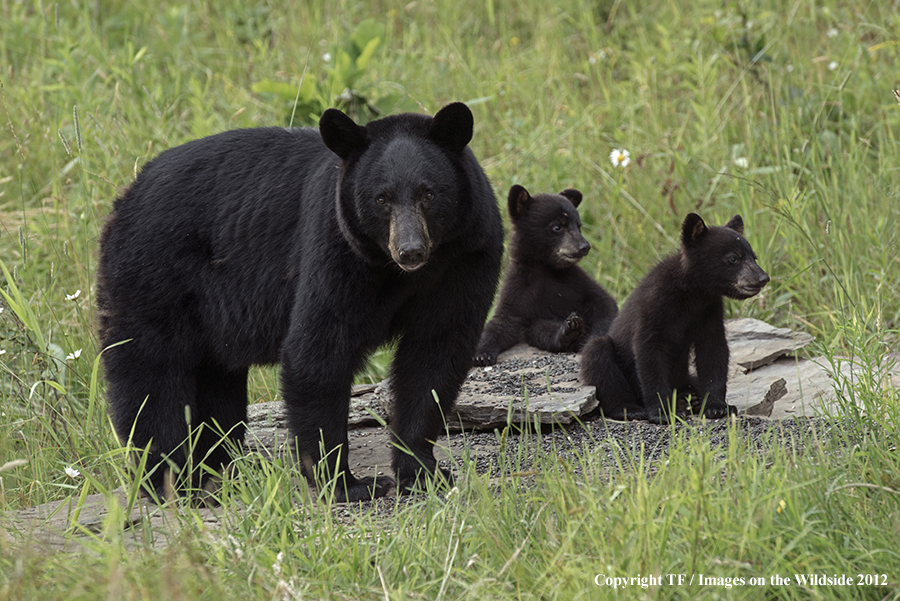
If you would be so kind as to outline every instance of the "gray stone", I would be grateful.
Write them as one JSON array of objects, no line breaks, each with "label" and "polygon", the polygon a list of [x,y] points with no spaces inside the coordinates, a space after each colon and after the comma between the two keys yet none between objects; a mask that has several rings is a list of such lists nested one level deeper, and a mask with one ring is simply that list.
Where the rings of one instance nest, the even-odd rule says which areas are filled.
[{"label": "gray stone", "polygon": [[[377,386],[372,384],[352,386],[349,418],[348,422],[351,428],[378,424],[387,419],[387,415],[374,394]],[[248,405],[248,424],[254,428],[288,428],[287,411],[282,401],[271,401]]]},{"label": "gray stone", "polygon": [[[779,380],[784,380],[786,392],[772,403],[772,409],[769,418],[778,419],[800,416],[814,416],[825,412],[839,413],[839,406],[834,389],[835,380],[823,366],[827,364],[822,357],[811,359],[781,357],[770,365],[745,373],[733,370],[728,385],[727,402],[737,407],[739,413],[743,413],[757,403],[764,403],[767,394]],[[840,373],[847,378],[860,370],[860,366],[847,362],[841,362]]]},{"label": "gray stone", "polygon": [[772,363],[778,358],[795,352],[809,345],[815,338],[806,332],[796,332],[786,328],[776,328],[760,320],[749,318],[739,318],[726,321],[725,325],[731,362],[741,366],[745,370],[752,370]]},{"label": "gray stone", "polygon": [[[177,534],[182,524],[175,514],[180,510],[177,505],[159,506],[150,503],[140,495],[130,498],[123,488],[117,488],[108,494],[88,494],[80,505],[78,495],[61,501],[51,502],[38,506],[4,514],[0,511],[0,531],[18,544],[33,545],[53,551],[77,551],[88,540],[106,540],[120,537],[127,548],[137,548],[148,544],[157,548],[165,548],[170,537]],[[207,528],[218,528],[218,514],[222,512],[209,508],[197,508],[195,515],[199,515]]]},{"label": "gray stone", "polygon": [[[495,366],[472,368],[460,392],[452,415],[446,416],[448,430],[490,429],[527,420],[531,422],[567,424],[586,415],[598,406],[593,387],[584,385],[579,379],[581,354],[552,354],[521,344],[501,353]],[[757,319],[741,318],[726,321],[726,334],[729,346],[730,362],[727,402],[746,414],[780,419],[792,416],[812,416],[817,412],[836,409],[834,382],[825,369],[825,360],[788,358],[814,340],[810,334],[774,327]],[[285,410],[280,402],[253,404],[249,409],[248,446],[261,451],[283,448],[287,439]],[[390,401],[390,382],[353,388],[349,424],[351,429],[373,426],[388,420]],[[841,372],[851,377],[855,369],[845,361]],[[894,368],[889,376],[900,383],[900,369]]]},{"label": "gray stone", "polygon": [[770,417],[773,411],[775,402],[784,397],[787,393],[786,381],[782,377],[774,382],[765,395],[762,402],[747,408],[743,413],[750,416]]},{"label": "gray stone", "polygon": [[[593,387],[584,385],[579,381],[580,355],[572,353],[553,354],[520,344],[500,354],[496,365],[472,368],[462,387],[452,414],[447,416],[447,427],[454,432],[463,429],[490,429],[523,422],[547,424],[569,424],[598,406]],[[391,404],[390,382],[386,381],[375,392],[386,408]]]}]

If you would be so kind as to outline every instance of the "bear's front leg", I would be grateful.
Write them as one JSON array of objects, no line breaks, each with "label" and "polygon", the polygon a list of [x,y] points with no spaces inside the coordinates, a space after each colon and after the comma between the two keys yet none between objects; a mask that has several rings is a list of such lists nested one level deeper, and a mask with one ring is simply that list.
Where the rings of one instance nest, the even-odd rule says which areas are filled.
[{"label": "bear's front leg", "polygon": [[[314,328],[292,327],[282,351],[282,389],[288,416],[294,451],[300,460],[306,477],[320,489],[335,480],[334,497],[338,502],[368,500],[386,495],[394,481],[387,477],[371,478],[357,478],[349,471],[347,426],[351,387],[353,376],[364,360],[367,349],[351,342],[353,338],[347,334],[353,327],[332,322],[331,328]],[[295,326],[318,323],[328,323],[323,316],[301,316],[293,322]],[[326,311],[329,304],[308,305]]]},{"label": "bear's front leg", "polygon": [[396,319],[401,336],[391,368],[390,377],[393,401],[391,425],[395,441],[393,463],[399,494],[423,488],[424,479],[436,475],[448,483],[452,482],[450,472],[438,468],[433,451],[434,442],[445,429],[445,416],[450,414],[461,386],[469,371],[471,362],[493,295],[499,261],[491,258],[480,261],[461,261],[442,278],[440,286],[428,293],[416,296],[399,309]]},{"label": "bear's front leg", "polygon": [[522,326],[519,319],[509,314],[504,307],[500,307],[494,316],[485,327],[480,339],[473,362],[474,366],[490,366],[496,364],[498,355],[520,341],[522,337]]},{"label": "bear's front leg", "polygon": [[697,328],[693,336],[699,395],[703,402],[703,415],[711,419],[720,419],[736,413],[736,408],[727,404],[726,400],[729,354],[724,325],[724,311],[721,305],[713,306]]}]

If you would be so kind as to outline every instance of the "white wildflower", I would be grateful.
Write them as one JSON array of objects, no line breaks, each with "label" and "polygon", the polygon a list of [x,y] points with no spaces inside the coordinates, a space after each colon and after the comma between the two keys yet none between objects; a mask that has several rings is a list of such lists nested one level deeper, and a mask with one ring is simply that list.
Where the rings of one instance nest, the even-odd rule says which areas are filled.
[{"label": "white wildflower", "polygon": [[279,552],[276,557],[276,561],[272,566],[272,570],[276,577],[280,577],[281,573],[281,565],[284,558],[284,552]]},{"label": "white wildflower", "polygon": [[837,61],[830,61],[827,66],[828,70],[833,71],[837,69],[839,65]]},{"label": "white wildflower", "polygon": [[4,349],[0,349],[0,355],[2,355],[6,354],[7,351]]},{"label": "white wildflower", "polygon": [[794,71],[794,68],[792,64],[788,64],[785,68],[788,73],[789,71],[789,73]]},{"label": "white wildflower", "polygon": [[831,28],[827,31],[826,35],[828,38],[832,38],[837,37],[839,33],[837,29],[835,28]]},{"label": "white wildflower", "polygon": [[447,493],[446,498],[448,500],[452,499],[454,497],[459,496],[459,491],[458,487],[455,486]]},{"label": "white wildflower", "polygon": [[67,301],[71,301],[76,299],[80,296],[81,292],[79,288],[76,292],[70,295],[66,295],[65,298]]},{"label": "white wildflower", "polygon": [[605,60],[608,56],[607,52],[602,49],[595,52],[591,53],[588,59],[590,64],[593,65],[597,64],[597,63]]},{"label": "white wildflower", "polygon": [[611,162],[614,167],[627,167],[630,161],[630,154],[628,150],[624,149],[615,149],[610,153],[609,158]]},{"label": "white wildflower", "polygon": [[82,353],[82,349],[79,349],[69,354],[66,357],[66,361],[78,359]]},{"label": "white wildflower", "polygon": [[81,474],[78,470],[73,467],[70,466],[65,468],[65,472],[69,477],[74,479],[78,478],[82,475]]},{"label": "white wildflower", "polygon": [[327,52],[322,55],[322,60],[325,62],[330,62],[332,57],[330,53]]},{"label": "white wildflower", "polygon": [[749,160],[745,157],[737,157],[733,159],[733,161],[736,167],[743,169],[747,169],[749,165]]}]

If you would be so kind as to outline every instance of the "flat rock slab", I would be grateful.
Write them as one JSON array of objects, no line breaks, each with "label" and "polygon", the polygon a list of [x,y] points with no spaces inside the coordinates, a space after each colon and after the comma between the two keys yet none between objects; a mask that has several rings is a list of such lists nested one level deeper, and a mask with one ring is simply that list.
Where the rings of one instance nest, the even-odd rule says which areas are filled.
[{"label": "flat rock slab", "polygon": [[[580,382],[580,353],[552,354],[521,343],[499,355],[496,366],[476,367],[471,370],[458,396],[453,416],[448,416],[448,428],[454,431],[462,429],[492,429],[510,423],[530,422],[567,424],[584,417],[598,406],[593,387]],[[741,318],[726,321],[726,331],[733,377],[729,382],[729,400],[740,399],[742,403],[731,402],[743,409],[764,402],[771,386],[781,375],[763,378],[769,384],[763,391],[761,383],[751,390],[748,381],[736,377],[752,369],[759,370],[773,364],[778,359],[803,348],[813,341],[812,335],[783,328],[776,328],[762,321],[750,318]],[[782,406],[795,413],[802,387],[786,378],[787,397],[778,404],[776,415],[784,417]],[[385,407],[390,407],[390,383],[386,382],[376,390],[376,396],[381,398]],[[816,386],[806,386],[819,394],[827,378],[823,371],[816,374]],[[812,415],[801,411],[797,415]]]},{"label": "flat rock slab", "polygon": [[[553,424],[568,424],[594,409],[598,404],[592,387],[585,386],[578,380],[580,355],[572,353],[553,354],[520,344],[499,355],[497,363],[493,366],[472,368],[462,387],[452,414],[447,417],[447,427],[453,431],[476,429],[491,429],[511,423],[520,423],[524,420],[530,423]],[[390,381],[386,380],[375,392],[385,408],[391,405]]]},{"label": "flat rock slab", "polygon": [[[812,416],[827,410],[832,412],[836,410],[837,397],[834,392],[834,379],[823,366],[823,358],[809,359],[783,357],[762,368],[745,373],[734,371],[730,374],[728,385],[727,402],[737,408],[740,414],[757,405],[756,415],[778,419],[800,416]],[[785,393],[765,408],[757,406],[763,403],[768,392],[775,386],[784,388]],[[849,376],[851,369],[849,364],[842,367],[842,373]]]},{"label": "flat rock slab", "polygon": [[[598,406],[593,387],[580,382],[580,353],[548,353],[521,343],[499,355],[497,365],[486,367],[473,367],[462,387],[452,414],[447,416],[447,428],[452,431],[496,428],[511,423],[569,424],[586,416]],[[817,394],[822,393],[828,381],[823,371],[817,373],[813,366],[805,365],[807,385],[778,367],[764,374],[759,371],[773,365],[778,359],[805,347],[814,339],[811,335],[773,326],[756,319],[740,318],[726,321],[726,334],[730,350],[731,370],[728,401],[743,410],[764,402],[773,382],[785,376],[787,394],[773,405],[772,417],[785,417],[789,415],[811,415],[815,400],[803,394],[804,388]],[[355,386],[351,397],[349,427],[353,429],[387,422],[391,402],[390,381],[377,385]],[[280,443],[278,429],[287,428],[286,412],[280,401],[250,405],[249,418],[252,434],[259,440],[248,440],[253,448],[271,448]],[[742,378],[751,368],[758,376]],[[755,415],[764,415],[765,409],[756,408]]]},{"label": "flat rock slab", "polygon": [[[350,412],[348,421],[349,429],[377,425],[387,420],[387,414],[382,404],[375,394],[377,385],[353,385],[351,395]],[[288,428],[288,418],[286,408],[281,400],[252,404],[248,406],[248,423],[251,429],[260,432],[264,438],[272,436],[272,429],[283,429]]]},{"label": "flat rock slab", "polygon": [[[93,539],[102,540],[120,536],[127,547],[132,548],[148,544],[157,548],[165,548],[171,536],[179,532],[178,507],[160,507],[139,497],[131,505],[130,510],[126,492],[119,487],[109,495],[97,494],[86,495],[83,505],[79,505],[77,496],[61,501],[52,502],[6,514],[0,513],[0,536],[9,536],[15,543],[33,545],[56,551],[70,551],[81,549]],[[219,522],[218,511],[208,508],[197,509],[205,525],[215,528]]]},{"label": "flat rock slab", "polygon": [[738,318],[725,321],[726,337],[729,345],[730,361],[747,370],[753,370],[772,363],[777,359],[787,354],[793,353],[809,345],[815,338],[806,332],[798,332],[785,328],[777,328],[765,322],[750,318]]}]

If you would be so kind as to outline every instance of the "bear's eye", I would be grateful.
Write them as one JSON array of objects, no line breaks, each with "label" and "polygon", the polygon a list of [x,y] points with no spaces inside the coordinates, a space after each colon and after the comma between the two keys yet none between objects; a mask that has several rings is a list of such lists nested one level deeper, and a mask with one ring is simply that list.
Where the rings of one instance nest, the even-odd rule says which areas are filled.
[{"label": "bear's eye", "polygon": [[732,264],[737,264],[739,260],[739,259],[737,256],[733,255],[731,257],[730,255],[729,262]]},{"label": "bear's eye", "polygon": [[427,190],[424,196],[425,200],[428,201],[432,201],[435,197],[435,195],[431,190]]},{"label": "bear's eye", "polygon": [[376,199],[377,203],[380,205],[385,205],[387,202],[387,198],[383,195],[378,195]]},{"label": "bear's eye", "polygon": [[552,227],[552,231],[556,233],[558,233],[562,231],[563,229],[563,227],[559,224],[554,224]]}]

